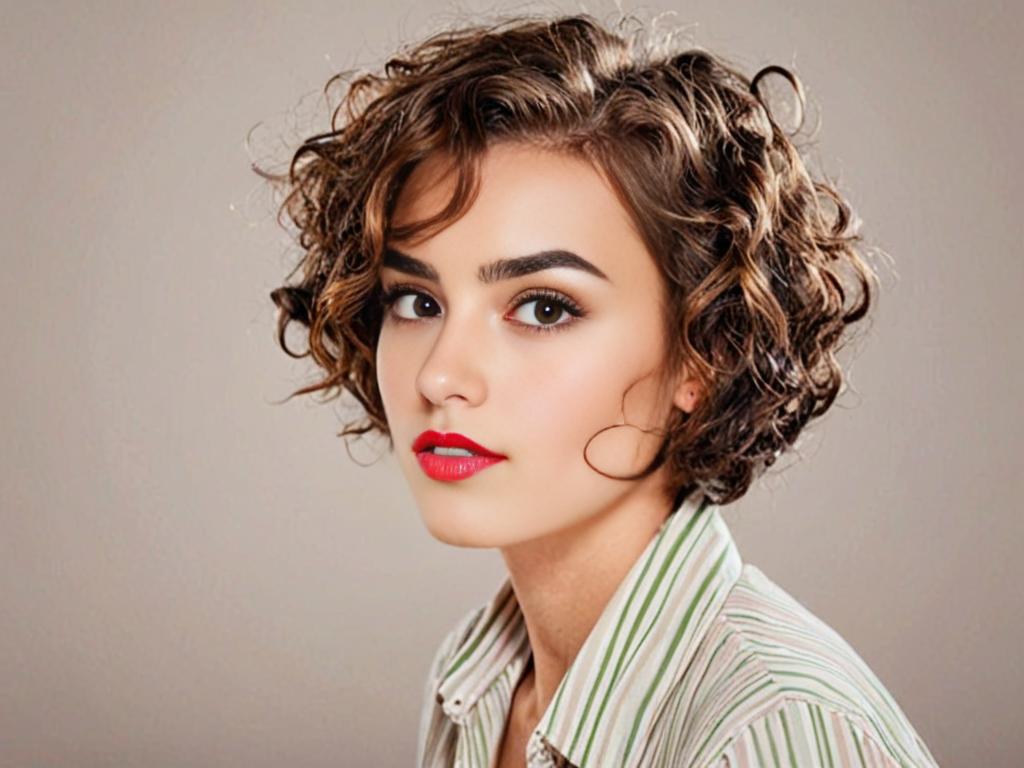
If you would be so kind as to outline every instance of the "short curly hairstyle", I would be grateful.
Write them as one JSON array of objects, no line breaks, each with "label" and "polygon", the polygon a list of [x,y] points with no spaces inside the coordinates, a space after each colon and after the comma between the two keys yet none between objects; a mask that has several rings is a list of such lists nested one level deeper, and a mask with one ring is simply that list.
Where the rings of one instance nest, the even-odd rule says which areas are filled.
[{"label": "short curly hairstyle", "polygon": [[[286,212],[297,229],[302,258],[271,298],[278,308],[277,341],[292,358],[311,355],[325,375],[321,380],[297,390],[289,397],[324,390],[329,397],[347,391],[360,402],[366,419],[346,425],[339,437],[376,430],[391,439],[377,382],[374,358],[383,315],[379,288],[385,239],[405,240],[442,227],[465,211],[477,192],[481,154],[496,141],[518,141],[584,158],[603,169],[635,222],[664,279],[665,333],[673,372],[685,364],[703,385],[704,395],[691,414],[674,411],[663,448],[676,504],[697,488],[719,505],[734,501],[794,441],[809,420],[830,408],[845,379],[836,357],[846,327],[866,315],[877,277],[868,265],[851,209],[830,181],[813,179],[791,137],[778,126],[757,85],[770,71],[785,77],[796,91],[802,117],[805,100],[799,78],[781,66],[766,67],[750,80],[722,57],[696,47],[674,52],[665,44],[609,30],[588,13],[560,17],[517,16],[436,33],[390,58],[379,73],[342,72],[327,82],[349,82],[343,101],[332,111],[330,131],[309,137],[294,153],[286,173],[255,172],[285,189],[277,223]],[[448,154],[457,172],[455,192],[445,209],[429,219],[393,228],[391,218],[397,193],[415,165],[436,150]],[[308,350],[300,354],[290,350],[284,335],[293,321],[308,331]]]}]

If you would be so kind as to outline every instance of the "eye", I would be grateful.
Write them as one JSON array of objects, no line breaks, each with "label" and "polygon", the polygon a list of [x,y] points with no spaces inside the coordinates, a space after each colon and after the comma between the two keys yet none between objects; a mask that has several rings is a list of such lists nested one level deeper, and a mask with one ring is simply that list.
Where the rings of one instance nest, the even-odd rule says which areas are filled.
[{"label": "eye", "polygon": [[[586,314],[578,304],[563,294],[547,289],[536,289],[519,298],[512,313],[520,315],[516,322],[530,331],[543,333],[563,329],[575,323],[576,319]],[[409,284],[399,284],[382,290],[380,304],[391,318],[398,323],[414,323],[440,313],[438,303],[428,294]],[[535,305],[532,311],[521,313],[522,308]],[[572,318],[561,322],[554,322],[564,316]]]},{"label": "eye", "polygon": [[[577,304],[566,296],[546,289],[531,291],[517,303],[514,314],[518,313],[525,307],[534,305],[532,310],[522,314],[528,319],[522,323],[532,331],[544,332],[560,330],[576,322],[576,318],[583,316],[584,312]],[[563,316],[570,318],[562,322],[555,322],[558,318]],[[536,326],[529,320],[537,320]]]},{"label": "eye", "polygon": [[[414,322],[422,315],[416,315],[417,311],[427,312],[427,317],[436,314],[437,302],[427,294],[408,285],[397,285],[384,290],[380,298],[380,303],[398,322]],[[402,310],[411,311],[413,316],[407,317],[402,314]]]}]

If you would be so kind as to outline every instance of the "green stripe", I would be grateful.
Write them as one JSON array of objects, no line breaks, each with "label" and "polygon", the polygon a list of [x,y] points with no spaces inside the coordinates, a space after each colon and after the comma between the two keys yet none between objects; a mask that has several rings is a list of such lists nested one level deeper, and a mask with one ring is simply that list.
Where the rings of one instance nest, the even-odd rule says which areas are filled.
[{"label": "green stripe", "polygon": [[816,710],[812,708],[805,702],[801,702],[800,706],[807,710],[807,715],[810,720],[814,737],[818,763],[822,766],[826,765],[825,755],[822,748],[823,742],[827,740],[827,736],[824,732],[823,727],[820,732],[816,715]]},{"label": "green stripe", "polygon": [[856,748],[862,768],[867,765],[859,742],[858,734],[848,719],[846,719],[847,725],[847,731]]},{"label": "green stripe", "polygon": [[698,749],[698,753],[703,751],[706,747],[708,743],[731,713],[760,691],[773,684],[773,680],[767,679],[745,693],[729,706],[705,736]]},{"label": "green stripe", "polygon": [[[688,539],[708,502],[705,498],[696,512],[692,514],[683,529],[676,538],[662,560],[654,581],[646,594],[638,615],[634,621],[629,637],[631,639],[635,633],[636,629],[641,623],[653,598],[682,543]],[[581,764],[585,764],[588,756],[600,727],[600,720],[608,701],[612,694],[614,682],[618,675],[619,665],[616,669],[616,676],[610,684],[601,704],[581,759]],[[620,664],[629,645],[628,639],[618,660]],[[586,720],[586,709],[577,730],[577,737],[580,732],[580,728]],[[606,661],[615,642],[613,637],[613,643],[609,645],[606,654]],[[591,690],[591,700],[598,687],[596,683]],[[620,616],[620,620],[625,617],[627,611],[623,610]],[[570,751],[575,747],[576,741],[574,736]],[[654,561],[652,556],[649,562]],[[604,665],[601,672],[603,676]],[[590,701],[587,706],[589,710]]]},{"label": "green stripe", "polygon": [[764,766],[767,764],[765,758],[759,739],[757,737],[756,728],[751,727],[749,731],[754,747],[756,753],[758,757],[758,766]]},{"label": "green stripe", "polygon": [[[445,679],[452,675],[470,657],[489,629],[503,612],[509,601],[514,598],[514,592],[510,589],[498,610],[492,613],[485,625],[476,635],[472,643],[446,672],[442,678]],[[501,636],[499,632],[497,636]]]},{"label": "green stripe", "polygon": [[693,612],[701,597],[717,573],[729,552],[729,547],[724,547],[712,568],[706,576],[693,600],[688,607],[680,626],[676,632],[664,656],[661,664],[654,678],[644,696],[634,720],[624,753],[624,755],[629,755],[647,706],[667,667],[688,625]]},{"label": "green stripe", "polygon": [[[683,565],[677,568],[657,612],[640,639],[633,647],[633,649],[623,667],[628,667],[634,658],[645,645],[645,641],[654,628],[658,626],[658,621],[666,605],[670,603],[674,595],[673,588],[679,576],[685,569],[685,564],[692,554],[693,550],[702,539],[704,528],[696,538],[693,544],[682,561]],[[702,609],[701,618],[705,615],[711,604],[710,600]],[[618,679],[617,669],[612,681]],[[625,657],[620,656],[620,661]],[[628,641],[626,647],[629,647]]]},{"label": "green stripe", "polygon": [[770,720],[766,719],[764,724],[768,739],[770,748],[772,754],[773,764],[775,768],[781,768],[779,763],[778,752],[772,732]]},{"label": "green stripe", "polygon": [[814,707],[813,712],[819,721],[822,732],[825,735],[824,744],[829,767],[834,768],[834,762],[831,750],[830,742],[831,740],[828,736],[828,730],[821,711],[820,707]]},{"label": "green stripe", "polygon": [[790,762],[791,768],[800,768],[797,764],[795,755],[791,739],[790,732],[784,710],[779,710],[778,716],[779,716],[782,726],[785,738],[787,750]]},{"label": "green stripe", "polygon": [[[579,717],[574,735],[567,753],[572,754],[587,720],[587,716],[608,665],[615,646],[615,641],[628,614],[628,610],[641,586],[652,563],[657,562],[657,555],[662,542],[671,526],[663,524],[650,554],[645,561],[640,574],[636,579],[624,607],[620,610],[615,628],[600,665],[597,678],[590,688],[583,712]],[[652,587],[648,590],[629,636],[631,638],[637,624],[642,618],[657,587],[662,580],[667,563],[694,525],[697,514],[693,514],[683,531],[679,534],[665,557],[661,568]],[[584,764],[595,734],[595,729],[592,729],[585,753],[580,762]],[[602,702],[601,711],[605,708]]]},{"label": "green stripe", "polygon": [[568,686],[568,674],[565,674],[557,690],[552,709],[552,713],[549,722],[549,727],[545,734],[549,739],[552,735],[551,730],[551,725],[556,721],[562,697]]}]

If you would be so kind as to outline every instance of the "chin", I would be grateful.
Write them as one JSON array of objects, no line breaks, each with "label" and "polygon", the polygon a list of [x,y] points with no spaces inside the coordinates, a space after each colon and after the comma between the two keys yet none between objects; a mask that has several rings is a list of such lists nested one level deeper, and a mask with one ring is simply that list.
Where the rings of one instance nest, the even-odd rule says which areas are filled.
[{"label": "chin", "polygon": [[494,541],[495,530],[486,530],[493,526],[482,525],[483,521],[478,518],[474,519],[464,510],[459,509],[458,505],[434,504],[420,508],[421,516],[428,531],[433,538],[448,545],[467,548],[486,548],[500,545],[500,541]]},{"label": "chin", "polygon": [[463,548],[492,548],[501,546],[503,542],[482,535],[471,527],[465,527],[443,523],[434,523],[426,522],[426,527],[433,538],[438,541],[451,546]]},{"label": "chin", "polygon": [[420,512],[425,526],[433,538],[448,545],[465,548],[494,549],[509,546],[530,539],[537,535],[526,520],[510,520],[498,509],[477,503],[464,504],[439,502],[435,498],[429,505],[420,505]]}]

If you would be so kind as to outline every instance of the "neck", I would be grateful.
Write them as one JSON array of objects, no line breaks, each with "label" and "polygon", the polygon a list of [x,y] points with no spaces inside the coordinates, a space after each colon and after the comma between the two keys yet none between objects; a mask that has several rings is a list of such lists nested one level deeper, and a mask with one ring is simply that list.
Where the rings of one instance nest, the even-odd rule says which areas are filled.
[{"label": "neck", "polygon": [[670,510],[656,484],[638,486],[617,504],[570,527],[544,537],[501,548],[511,583],[524,618],[532,654],[516,693],[516,706],[525,708],[521,714],[535,724],[542,717],[562,680],[616,590],[663,523]]}]

